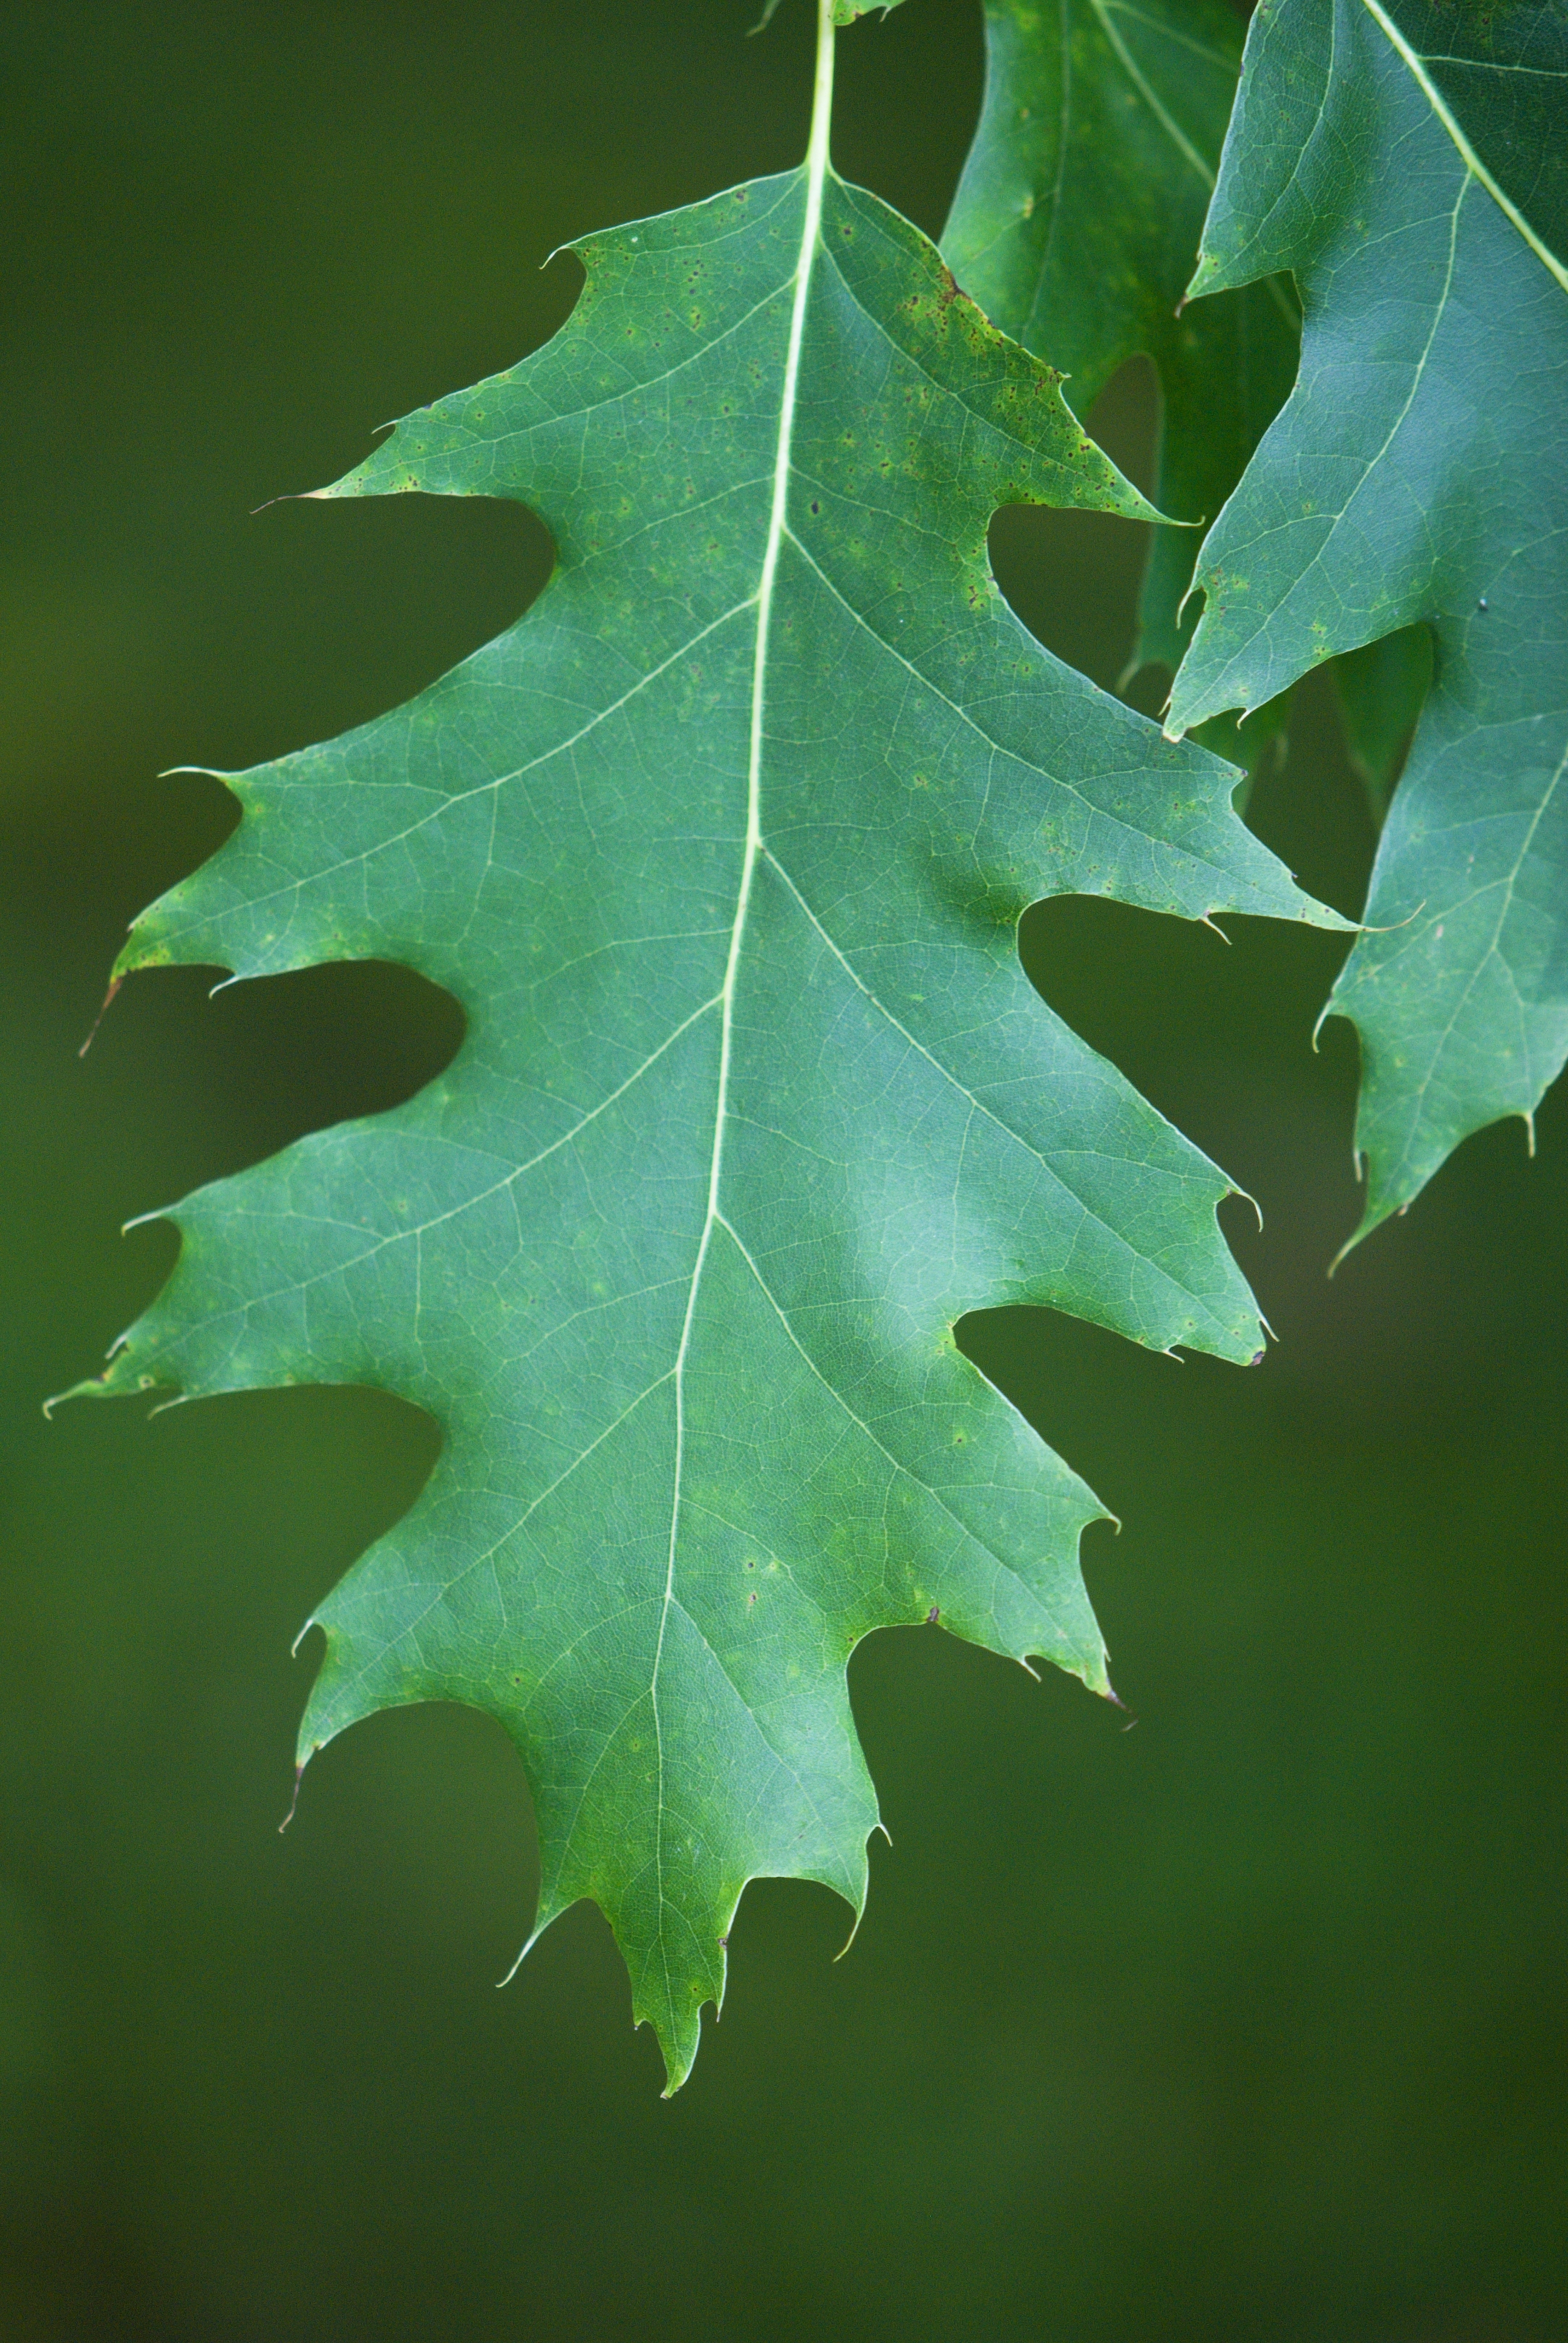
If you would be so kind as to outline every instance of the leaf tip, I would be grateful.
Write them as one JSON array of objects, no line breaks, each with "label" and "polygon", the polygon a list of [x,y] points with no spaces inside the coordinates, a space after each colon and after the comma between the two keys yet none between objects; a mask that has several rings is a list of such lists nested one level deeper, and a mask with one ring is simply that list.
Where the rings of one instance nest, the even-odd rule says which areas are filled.
[{"label": "leaf tip", "polygon": [[298,1761],[295,1767],[291,1797],[287,1810],[278,1826],[279,1836],[284,1835],[294,1818],[297,1809],[307,1761]]},{"label": "leaf tip", "polygon": [[113,974],[103,1000],[90,1029],[77,1053],[79,1059],[85,1059],[90,1048],[106,1012],[116,998],[124,981],[124,973]]},{"label": "leaf tip", "polygon": [[[835,1965],[845,1958],[853,1947],[865,1913],[867,1899],[865,1889],[863,1885],[859,1896],[851,1902],[851,1922],[845,1942],[834,1957]],[[881,1827],[879,1822],[875,1827]]]},{"label": "leaf tip", "polygon": [[1107,1675],[1101,1696],[1125,1717],[1126,1722],[1121,1729],[1125,1732],[1132,1730],[1140,1720],[1115,1691]]}]

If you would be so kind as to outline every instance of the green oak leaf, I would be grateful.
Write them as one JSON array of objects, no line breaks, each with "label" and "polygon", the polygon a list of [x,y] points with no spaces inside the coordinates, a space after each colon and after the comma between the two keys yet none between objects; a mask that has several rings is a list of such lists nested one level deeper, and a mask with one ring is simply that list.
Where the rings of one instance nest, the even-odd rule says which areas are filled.
[{"label": "green oak leaf", "polygon": [[[1368,1169],[1363,1232],[1410,1202],[1462,1137],[1505,1114],[1531,1115],[1568,1049],[1568,468],[1563,457],[1568,344],[1563,187],[1568,136],[1568,15],[1559,0],[1501,0],[1483,10],[1405,0],[1263,0],[1250,27],[1243,79],[1191,294],[1227,291],[1282,267],[1295,271],[1306,313],[1299,383],[1201,549],[1197,574],[1206,608],[1174,689],[1166,729],[1173,734],[1229,709],[1259,707],[1324,659],[1419,625],[1432,631],[1433,682],[1379,845],[1366,920],[1329,1005],[1359,1027],[1364,1061],[1357,1139]],[[1394,655],[1418,679],[1420,649]]]},{"label": "green oak leaf", "polygon": [[[1290,389],[1295,368],[1299,324],[1288,287],[1276,282],[1250,286],[1197,310],[1182,310],[1237,82],[1243,28],[1222,0],[985,0],[988,65],[983,111],[943,238],[943,253],[962,285],[1002,329],[1065,370],[1072,407],[1081,417],[1126,358],[1146,353],[1160,373],[1163,409],[1155,496],[1162,510],[1196,522],[1213,518]],[[1151,663],[1178,668],[1195,618],[1180,614],[1198,547],[1194,535],[1165,529],[1155,534],[1141,598],[1139,639],[1128,674]],[[1229,726],[1210,743],[1242,763],[1263,731],[1239,741]]]},{"label": "green oak leaf", "polygon": [[542,1878],[537,1930],[584,1896],[608,1915],[676,2087],[692,2063],[703,2004],[721,2000],[731,1916],[750,1877],[810,1877],[861,1907],[875,1805],[846,1692],[849,1654],[873,1628],[929,1620],[1020,1661],[1040,1654],[1104,1691],[1104,1653],[1078,1568],[1079,1534],[1103,1509],[957,1349],[953,1322],[981,1304],[1050,1303],[1148,1343],[1248,1361],[1261,1343],[1255,1306],[1214,1225],[1228,1182],[1039,1001],[1019,964],[1017,920],[1040,894],[1086,892],[1192,918],[1218,910],[1324,919],[1231,812],[1231,769],[1140,719],[1042,651],[994,588],[984,548],[991,511],[1018,499],[1148,511],[1068,413],[1051,371],[990,327],[917,230],[830,171],[827,146],[828,10],[808,166],[578,245],[588,284],[560,335],[516,368],[414,416],[330,494],[470,493],[528,500],[555,533],[556,575],[520,622],[402,709],[326,745],[229,777],[244,820],[222,850],[140,920],[119,966],[213,963],[248,977],[369,955],[406,962],[457,996],[468,1030],[451,1068],[400,1110],[320,1132],[177,1205],[179,1266],[95,1389],[205,1393],[303,1381],[381,1386],[428,1410],[445,1443],[426,1492],[317,1611],[327,1653],[301,1732],[301,1761],[357,1718],[395,1703],[456,1699],[498,1717],[520,1752],[537,1811]]}]

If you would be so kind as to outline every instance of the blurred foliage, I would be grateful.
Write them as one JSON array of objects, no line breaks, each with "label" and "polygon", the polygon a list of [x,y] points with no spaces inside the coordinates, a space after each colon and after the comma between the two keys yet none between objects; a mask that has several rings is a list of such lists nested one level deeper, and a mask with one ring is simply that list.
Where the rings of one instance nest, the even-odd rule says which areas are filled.
[{"label": "blurred foliage", "polygon": [[[451,1004],[398,970],[338,968],[218,993],[191,973],[136,979],[77,1061],[126,918],[222,835],[223,793],[172,763],[241,764],[339,729],[428,679],[521,608],[549,560],[538,527],[489,507],[255,505],[340,473],[384,417],[517,357],[565,314],[573,265],[536,266],[563,236],[794,161],[805,136],[809,12],[792,5],[755,42],[742,0],[234,11],[35,4],[7,20],[5,607],[2,1387],[7,1812],[0,1868],[0,2331],[22,2343],[397,2343],[397,2338],[762,2337],[1547,2343],[1568,2326],[1563,2247],[1565,1322],[1568,1110],[1549,1099],[1533,1165],[1513,1125],[1467,1143],[1422,1201],[1326,1281],[1323,1266],[1356,1219],[1349,1033],[1309,1034],[1338,950],[1330,939],[1232,921],[1231,940],[1092,902],[1030,913],[1025,951],[1045,994],[1259,1198],[1266,1225],[1228,1207],[1230,1233],[1282,1341],[1256,1373],[1162,1360],[1042,1312],[970,1321],[965,1339],[1125,1522],[1090,1538],[1086,1566],[1136,1731],[1085,1697],[922,1630],[873,1638],[851,1671],[858,1716],[892,1830],[849,1957],[833,1899],[804,1886],[753,1886],[741,1907],[729,2003],[686,2094],[668,2107],[603,1924],[574,1913],[498,1994],[531,1910],[524,1788],[499,1731],[457,1710],[411,1710],[361,1726],[321,1759],[286,1836],[293,1729],[313,1658],[287,1648],[310,1604],[418,1488],[435,1445],[424,1419],[370,1393],[291,1392],[176,1409],[39,1412],[155,1290],[170,1240],[118,1223],[324,1122],[407,1096],[457,1045]],[[921,0],[843,40],[839,165],[936,229],[979,104],[980,21],[966,0]],[[1006,513],[991,533],[1003,586],[1048,644],[1109,687],[1131,646],[1141,550],[1135,528],[1087,516]],[[1249,817],[1311,889],[1353,907],[1373,839],[1327,695],[1309,688]],[[1153,419],[1146,370],[1128,368],[1094,418],[1113,456],[1145,479]]]}]

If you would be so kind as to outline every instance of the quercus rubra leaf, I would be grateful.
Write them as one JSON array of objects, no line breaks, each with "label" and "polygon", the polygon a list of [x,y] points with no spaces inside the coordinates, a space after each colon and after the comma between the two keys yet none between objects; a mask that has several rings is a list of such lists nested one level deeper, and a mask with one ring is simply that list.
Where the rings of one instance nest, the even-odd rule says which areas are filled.
[{"label": "quercus rubra leaf", "polygon": [[557,574],[519,623],[406,707],[337,740],[229,779],[245,818],[226,848],[139,922],[121,967],[214,962],[251,977],[335,958],[396,958],[451,990],[469,1021],[452,1067],[401,1110],[321,1132],[178,1205],[180,1265],[97,1388],[205,1393],[303,1380],[387,1387],[429,1410],[446,1444],[423,1497],[317,1611],[327,1654],[302,1732],[302,1756],[378,1706],[444,1697],[490,1712],[519,1748],[538,1809],[541,1927],[585,1896],[608,1913],[676,2086],[722,1987],[730,1917],[750,1876],[809,1876],[860,1906],[875,1803],[849,1715],[845,1668],[856,1641],[879,1625],[930,1620],[1014,1657],[1041,1654],[1103,1689],[1103,1650],[1078,1571],[1079,1532],[1101,1508],[955,1348],[953,1321],[977,1304],[1050,1302],[1148,1343],[1251,1357],[1257,1314],[1213,1221],[1228,1182],[1033,994],[1015,950],[1019,913],[1042,893],[1086,891],[1193,918],[1219,910],[1322,918],[1231,812],[1231,770],[1132,715],[1041,651],[997,595],[985,559],[988,517],[1006,499],[1147,509],[1074,423],[1050,370],[990,328],[917,231],[828,166],[830,9],[822,7],[813,143],[806,167],[581,243],[587,287],[562,333],[518,368],[408,419],[334,495],[421,490],[527,499],[555,531]]},{"label": "quercus rubra leaf", "polygon": [[[1214,518],[1294,378],[1299,324],[1288,282],[1251,284],[1202,307],[1182,310],[1236,85],[1243,28],[1222,0],[985,0],[988,65],[983,112],[943,238],[943,252],[962,284],[997,325],[1065,371],[1069,400],[1081,417],[1122,362],[1140,352],[1154,360],[1163,392],[1156,498],[1163,511],[1196,522]],[[1161,529],[1154,538],[1141,600],[1139,640],[1130,668],[1179,665],[1196,612],[1179,618],[1199,543],[1194,532]],[[1221,734],[1225,751],[1243,761],[1262,727],[1248,740]]]},{"label": "quercus rubra leaf", "polygon": [[1568,12],[1558,0],[1468,8],[1422,0],[1264,0],[1250,26],[1243,78],[1192,296],[1292,268],[1306,311],[1300,379],[1200,556],[1204,614],[1174,688],[1167,729],[1174,734],[1225,709],[1259,706],[1328,656],[1424,624],[1434,640],[1433,681],[1378,850],[1366,920],[1330,1003],[1361,1031],[1364,1077],[1357,1140],[1368,1167],[1364,1230],[1406,1204],[1464,1135],[1510,1112],[1529,1117],[1568,1050],[1568,468],[1562,454],[1568,378]]}]

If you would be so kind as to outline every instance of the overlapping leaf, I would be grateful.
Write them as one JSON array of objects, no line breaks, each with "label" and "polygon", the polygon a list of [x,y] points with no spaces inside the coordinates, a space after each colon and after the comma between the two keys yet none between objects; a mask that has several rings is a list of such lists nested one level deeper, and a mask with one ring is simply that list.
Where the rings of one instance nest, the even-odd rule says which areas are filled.
[{"label": "overlapping leaf", "polygon": [[[982,114],[944,236],[943,251],[959,279],[997,325],[1065,371],[1072,407],[1081,417],[1124,360],[1142,352],[1157,364],[1164,399],[1156,497],[1162,510],[1194,522],[1214,518],[1292,386],[1297,353],[1297,321],[1288,285],[1256,283],[1194,310],[1181,311],[1235,89],[1241,51],[1241,24],[1222,0],[985,0],[989,69]],[[1154,538],[1141,603],[1139,643],[1131,664],[1178,667],[1192,625],[1178,618],[1198,546],[1191,532],[1161,529]]]},{"label": "overlapping leaf", "polygon": [[1435,640],[1434,682],[1380,845],[1366,920],[1331,1004],[1360,1029],[1365,1078],[1357,1136],[1367,1162],[1366,1228],[1409,1202],[1461,1138],[1505,1113],[1529,1116],[1568,1051],[1568,467],[1563,452],[1568,397],[1568,14],[1558,0],[1504,0],[1481,10],[1417,0],[1264,0],[1250,27],[1243,80],[1191,294],[1231,290],[1282,267],[1295,271],[1306,310],[1300,381],[1203,548],[1197,574],[1207,605],[1171,698],[1172,733],[1229,709],[1258,707],[1329,655],[1424,623]]},{"label": "overlapping leaf", "polygon": [[406,707],[347,737],[230,779],[245,820],[220,854],[141,920],[121,964],[216,963],[250,977],[341,957],[396,958],[452,990],[469,1022],[454,1065],[404,1109],[318,1134],[179,1205],[180,1266],[114,1362],[105,1387],[207,1393],[303,1380],[381,1385],[428,1409],[446,1445],[422,1499],[319,1609],[327,1653],[302,1734],[303,1755],[379,1705],[447,1697],[489,1711],[516,1740],[536,1801],[543,1870],[538,1926],[584,1896],[603,1906],[678,2083],[723,1981],[729,1919],[750,1876],[806,1875],[860,1904],[874,1803],[848,1707],[846,1662],[869,1629],[930,1619],[1014,1657],[1039,1653],[1103,1688],[1103,1654],[1076,1559],[1096,1499],[963,1360],[950,1328],[971,1306],[1050,1302],[1154,1345],[1190,1344],[1240,1362],[1259,1347],[1256,1311],[1213,1223],[1225,1179],[1042,1005],[1020,970],[1015,922],[1041,893],[1088,891],[1174,913],[1316,914],[1230,810],[1231,769],[1130,713],[1042,652],[996,594],[984,555],[990,513],[1017,499],[1145,510],[1064,408],[1052,373],[991,330],[913,228],[814,166],[582,244],[588,286],[561,335],[519,367],[412,417],[333,494],[428,491],[526,498],[555,531],[558,572],[519,624]]}]

